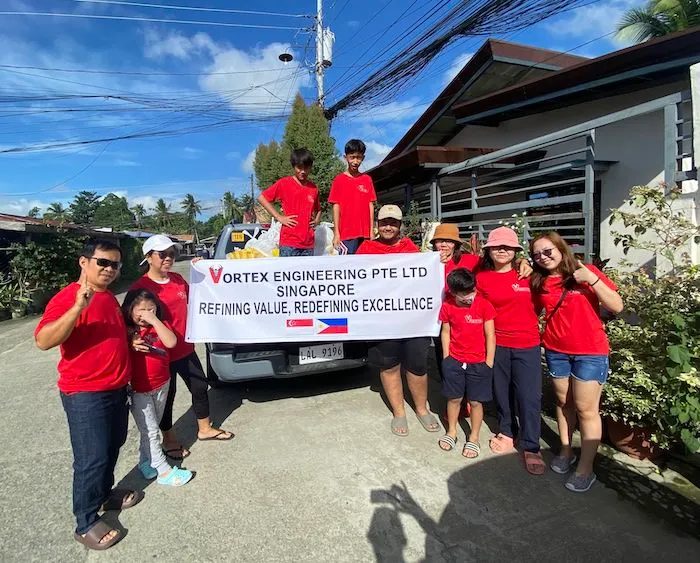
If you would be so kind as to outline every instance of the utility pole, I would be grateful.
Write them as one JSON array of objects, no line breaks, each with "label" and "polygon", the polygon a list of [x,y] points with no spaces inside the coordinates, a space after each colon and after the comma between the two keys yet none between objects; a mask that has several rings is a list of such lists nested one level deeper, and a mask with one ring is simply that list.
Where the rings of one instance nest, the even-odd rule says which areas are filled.
[{"label": "utility pole", "polygon": [[322,0],[317,0],[316,33],[316,57],[315,70],[318,94],[318,102],[322,109],[324,105],[324,69],[324,39],[323,16],[322,10],[323,10]]}]

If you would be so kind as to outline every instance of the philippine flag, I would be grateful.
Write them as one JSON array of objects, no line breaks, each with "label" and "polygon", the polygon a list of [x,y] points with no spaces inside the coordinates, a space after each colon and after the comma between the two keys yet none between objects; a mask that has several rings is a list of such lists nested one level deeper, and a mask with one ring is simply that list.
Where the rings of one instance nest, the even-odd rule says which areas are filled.
[{"label": "philippine flag", "polygon": [[327,318],[325,319],[318,319],[317,324],[317,334],[348,334],[348,318]]}]

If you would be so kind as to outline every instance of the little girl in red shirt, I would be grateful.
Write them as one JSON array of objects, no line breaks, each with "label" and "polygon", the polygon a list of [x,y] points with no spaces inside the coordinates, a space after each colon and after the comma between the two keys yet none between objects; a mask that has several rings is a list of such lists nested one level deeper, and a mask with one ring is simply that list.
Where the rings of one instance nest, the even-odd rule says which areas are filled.
[{"label": "little girl in red shirt", "polygon": [[161,320],[161,304],[155,295],[144,289],[135,289],[127,293],[122,308],[129,337],[139,336],[150,350],[146,353],[130,350],[131,358],[131,411],[140,433],[140,457],[138,467],[145,479],[157,478],[159,484],[174,486],[184,485],[192,479],[193,473],[185,469],[170,466],[161,447],[159,425],[165,407],[170,381],[170,349],[177,345],[177,337],[168,325]]}]

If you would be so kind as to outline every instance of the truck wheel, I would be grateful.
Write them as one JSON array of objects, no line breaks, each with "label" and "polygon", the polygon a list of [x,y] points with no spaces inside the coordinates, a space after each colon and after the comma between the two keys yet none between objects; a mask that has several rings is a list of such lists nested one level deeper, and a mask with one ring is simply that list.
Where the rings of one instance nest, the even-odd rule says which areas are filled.
[{"label": "truck wheel", "polygon": [[209,384],[211,388],[220,388],[222,385],[222,383],[215,372],[211,364],[210,359],[210,352],[208,346],[206,348],[206,361],[207,379]]}]

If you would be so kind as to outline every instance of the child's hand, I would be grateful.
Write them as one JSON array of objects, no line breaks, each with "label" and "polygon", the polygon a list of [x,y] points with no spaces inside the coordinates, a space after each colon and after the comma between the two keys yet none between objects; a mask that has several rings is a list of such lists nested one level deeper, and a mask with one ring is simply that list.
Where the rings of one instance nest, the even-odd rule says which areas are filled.
[{"label": "child's hand", "polygon": [[132,333],[131,342],[132,349],[135,351],[145,353],[149,352],[149,349],[145,342],[140,336],[138,332]]},{"label": "child's hand", "polygon": [[143,310],[140,315],[141,320],[146,322],[151,325],[153,325],[157,320],[155,310],[147,309],[148,310]]},{"label": "child's hand", "polygon": [[279,218],[279,222],[283,225],[290,228],[297,226],[298,222],[297,219],[298,215],[293,215],[287,216],[282,214]]}]

